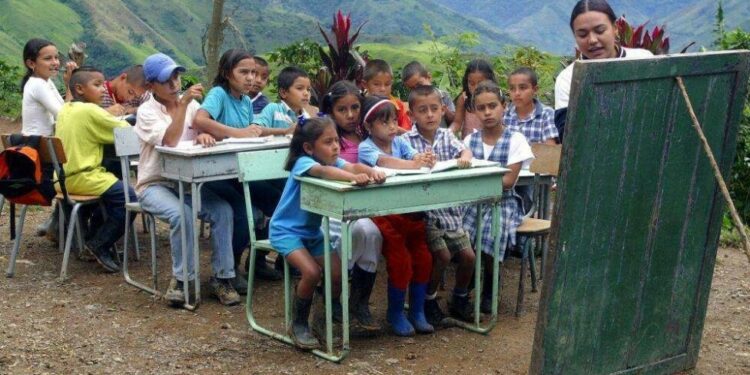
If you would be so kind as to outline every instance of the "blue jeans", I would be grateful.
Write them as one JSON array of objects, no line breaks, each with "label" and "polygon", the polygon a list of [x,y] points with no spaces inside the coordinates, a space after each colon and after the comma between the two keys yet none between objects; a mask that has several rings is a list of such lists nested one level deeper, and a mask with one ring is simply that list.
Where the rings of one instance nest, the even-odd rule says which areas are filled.
[{"label": "blue jeans", "polygon": [[[140,197],[140,201],[142,208],[170,225],[170,242],[172,257],[172,273],[178,280],[183,281],[183,272],[184,262],[182,258],[181,215],[181,209],[185,208],[186,216],[186,244],[189,251],[187,262],[189,280],[193,280],[195,276],[194,260],[192,255],[193,243],[193,223],[190,222],[192,213],[191,198],[189,194],[185,194],[185,202],[180,205],[178,192],[173,189],[159,185],[151,185],[144,190]],[[201,206],[202,210],[198,213],[198,217],[209,222],[211,226],[211,242],[212,250],[211,262],[213,275],[218,278],[235,278],[234,263],[234,258],[230,241],[233,234],[233,211],[228,202],[220,198],[208,189],[203,189],[201,193]]]},{"label": "blue jeans", "polygon": [[[245,204],[244,193],[242,184],[235,180],[221,180],[209,182],[205,184],[202,191],[204,192],[209,190],[229,203],[233,210],[233,216],[235,232],[233,233],[232,242],[236,262],[239,262],[241,255],[248,247],[250,239],[248,220]],[[285,184],[285,180],[270,180],[266,181],[258,181],[250,183],[250,189],[253,200],[254,211],[260,210],[267,217],[271,217],[280,199]],[[256,215],[255,220],[257,225],[262,216]],[[260,239],[264,239],[268,236],[260,235]]]},{"label": "blue jeans", "polygon": [[[126,214],[124,193],[126,188],[131,201],[136,201],[136,196],[132,187],[123,183],[122,180],[118,180],[103,193],[101,194],[100,199],[106,211],[106,221],[104,218],[98,206],[83,206],[79,214],[82,221],[86,227],[86,241],[96,239],[96,243],[106,249],[110,248],[124,235]],[[133,221],[135,215],[131,215],[127,220]]]}]

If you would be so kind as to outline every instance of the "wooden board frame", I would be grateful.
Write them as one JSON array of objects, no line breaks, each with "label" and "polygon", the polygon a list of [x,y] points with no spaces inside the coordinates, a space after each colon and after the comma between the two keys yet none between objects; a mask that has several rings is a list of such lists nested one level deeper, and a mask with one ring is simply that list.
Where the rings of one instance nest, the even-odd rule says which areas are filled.
[{"label": "wooden board frame", "polygon": [[694,107],[725,179],[729,178],[735,151],[738,125],[745,101],[750,57],[748,51],[719,52],[665,56],[636,60],[606,60],[578,62],[574,71],[550,244],[550,261],[546,266],[530,370],[534,374],[586,373],[590,374],[671,373],[696,366],[725,204],[690,119],[674,77],[682,75]]}]

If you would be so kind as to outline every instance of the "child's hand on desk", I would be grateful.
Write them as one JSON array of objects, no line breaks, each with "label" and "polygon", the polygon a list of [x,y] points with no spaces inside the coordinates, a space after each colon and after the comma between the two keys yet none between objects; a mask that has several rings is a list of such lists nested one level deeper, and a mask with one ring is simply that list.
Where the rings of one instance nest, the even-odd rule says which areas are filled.
[{"label": "child's hand on desk", "polygon": [[188,88],[183,94],[179,102],[184,105],[188,105],[191,101],[195,99],[199,99],[203,97],[203,88],[201,84],[195,84]]},{"label": "child's hand on desk", "polygon": [[368,185],[371,181],[370,176],[364,173],[358,173],[353,175],[352,184],[355,185],[360,186],[364,186]]},{"label": "child's hand on desk", "polygon": [[472,163],[471,162],[471,157],[461,157],[457,159],[457,167],[461,169],[470,168]]},{"label": "child's hand on desk", "polygon": [[252,124],[247,127],[243,129],[241,129],[242,135],[242,137],[247,138],[259,137],[262,133],[262,127],[258,125]]},{"label": "child's hand on desk", "polygon": [[374,169],[372,169],[372,171],[368,174],[370,179],[373,183],[380,184],[384,183],[386,179],[386,175],[383,171]]},{"label": "child's hand on desk", "polygon": [[293,123],[295,124],[291,124],[287,129],[285,133],[285,135],[292,136],[294,133],[296,129],[297,125],[297,123]]},{"label": "child's hand on desk", "polygon": [[204,133],[199,135],[198,135],[195,140],[195,144],[199,144],[203,146],[204,148],[208,147],[212,147],[215,146],[216,142],[215,138],[213,138],[210,134]]},{"label": "child's hand on desk", "polygon": [[434,155],[432,155],[432,156],[427,153],[419,153],[414,156],[413,161],[416,162],[419,167],[426,167],[431,168],[435,163],[434,159]]}]

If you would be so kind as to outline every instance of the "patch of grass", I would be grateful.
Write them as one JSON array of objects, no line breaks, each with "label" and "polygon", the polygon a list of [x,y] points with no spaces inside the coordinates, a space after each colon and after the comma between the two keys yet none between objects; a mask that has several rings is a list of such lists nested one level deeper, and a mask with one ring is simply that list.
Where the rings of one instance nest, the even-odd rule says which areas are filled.
[{"label": "patch of grass", "polygon": [[[1,30],[8,36],[0,39],[0,56],[20,60],[23,45],[27,39],[41,36],[55,42],[61,51],[67,51],[67,46],[83,34],[83,29],[80,18],[72,9],[58,1],[52,0],[36,0],[32,1],[22,0],[6,0],[0,13],[0,20]],[[7,37],[16,42],[12,44],[7,42]]]},{"label": "patch of grass", "polygon": [[[414,60],[421,61],[430,71],[434,68],[431,63],[433,43],[428,41],[414,42],[399,45],[379,43],[363,43],[359,44],[361,51],[367,51],[371,59],[385,59],[395,69],[400,68]],[[447,47],[439,44],[440,48]]]}]

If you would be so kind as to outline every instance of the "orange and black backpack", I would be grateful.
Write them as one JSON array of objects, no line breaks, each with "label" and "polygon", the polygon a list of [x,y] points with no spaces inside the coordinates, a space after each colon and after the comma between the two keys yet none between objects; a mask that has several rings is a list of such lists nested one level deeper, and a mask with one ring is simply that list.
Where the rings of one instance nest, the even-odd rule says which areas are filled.
[{"label": "orange and black backpack", "polygon": [[10,142],[11,146],[0,152],[0,193],[10,202],[11,214],[11,238],[15,235],[14,204],[50,206],[56,194],[54,186],[54,166],[49,163],[42,163],[39,148],[41,136],[25,136],[18,134],[10,135]]}]

